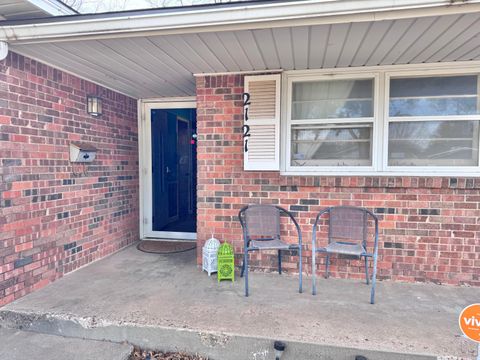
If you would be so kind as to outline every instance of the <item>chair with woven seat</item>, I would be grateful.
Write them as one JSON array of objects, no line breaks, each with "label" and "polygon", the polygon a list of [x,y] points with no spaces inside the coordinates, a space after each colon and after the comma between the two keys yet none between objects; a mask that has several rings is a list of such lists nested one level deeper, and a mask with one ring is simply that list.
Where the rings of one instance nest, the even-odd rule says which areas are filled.
[{"label": "chair with woven seat", "polygon": [[[374,305],[377,266],[378,244],[378,218],[370,211],[364,208],[347,206],[339,206],[335,207],[330,207],[321,211],[317,216],[312,231],[312,294],[316,295],[316,253],[326,253],[326,270],[325,277],[328,278],[329,274],[329,270],[330,256],[334,254],[352,256],[365,259],[365,272],[367,285],[369,284],[368,263],[368,258],[373,258],[372,290],[371,291],[370,302]],[[324,214],[329,214],[327,225],[328,227],[328,243],[326,247],[317,248],[317,233],[320,220]],[[373,220],[374,226],[374,240],[372,252],[367,252],[367,243],[369,224]]]},{"label": "chair with woven seat", "polygon": [[[248,255],[250,251],[273,250],[278,250],[278,270],[280,275],[282,272],[282,265],[281,260],[282,251],[298,251],[299,261],[299,292],[302,293],[302,239],[300,227],[292,214],[286,210],[278,206],[270,205],[248,205],[240,210],[239,215],[239,220],[243,229],[244,245],[244,257],[241,274],[241,278],[245,275],[245,296],[249,297],[248,268]],[[293,223],[297,231],[298,237],[298,244],[290,244],[281,240],[280,227],[280,219],[282,213],[287,215]]]}]

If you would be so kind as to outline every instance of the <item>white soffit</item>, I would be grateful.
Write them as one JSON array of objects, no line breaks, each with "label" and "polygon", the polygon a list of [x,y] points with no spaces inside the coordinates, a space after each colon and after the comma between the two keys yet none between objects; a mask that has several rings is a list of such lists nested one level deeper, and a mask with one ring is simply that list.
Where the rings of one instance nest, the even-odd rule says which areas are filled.
[{"label": "white soffit", "polygon": [[480,12],[471,13],[374,21],[365,21],[305,26],[278,27],[242,30],[233,30],[161,35],[150,35],[115,38],[111,37],[99,39],[78,39],[24,44],[12,42],[10,48],[14,51],[41,61],[137,98],[145,98],[195,95],[195,80],[192,74],[205,73],[219,73],[276,69],[293,70],[355,67],[400,64],[412,64],[480,60]]}]

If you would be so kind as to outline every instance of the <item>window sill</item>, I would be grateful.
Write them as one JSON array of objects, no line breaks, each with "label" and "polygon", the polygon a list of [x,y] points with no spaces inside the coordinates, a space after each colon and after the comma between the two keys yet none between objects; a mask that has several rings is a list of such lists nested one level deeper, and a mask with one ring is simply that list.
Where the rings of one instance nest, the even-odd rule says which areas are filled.
[{"label": "window sill", "polygon": [[288,186],[311,187],[345,187],[356,188],[360,187],[377,188],[405,188],[460,189],[480,189],[480,172],[471,174],[434,173],[424,173],[420,175],[419,173],[391,172],[376,173],[370,172],[359,173],[347,172],[314,172],[304,172],[280,171],[280,185]]},{"label": "window sill", "polygon": [[343,171],[336,171],[320,169],[321,170],[304,170],[300,171],[294,170],[280,171],[281,176],[349,176],[347,177],[356,176],[381,177],[441,177],[439,178],[448,177],[457,177],[480,178],[480,169],[477,171],[451,171],[431,170],[423,168],[416,171],[409,170],[407,171],[387,171],[381,172],[370,170],[354,170],[350,169]]}]

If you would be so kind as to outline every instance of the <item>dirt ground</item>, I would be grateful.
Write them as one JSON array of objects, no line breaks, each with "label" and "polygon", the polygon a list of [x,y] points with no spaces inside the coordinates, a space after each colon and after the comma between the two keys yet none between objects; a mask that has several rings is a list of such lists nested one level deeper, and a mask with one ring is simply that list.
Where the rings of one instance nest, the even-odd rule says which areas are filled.
[{"label": "dirt ground", "polygon": [[206,357],[195,355],[187,354],[182,352],[180,353],[167,353],[151,351],[146,351],[141,349],[135,348],[129,360],[210,360]]}]

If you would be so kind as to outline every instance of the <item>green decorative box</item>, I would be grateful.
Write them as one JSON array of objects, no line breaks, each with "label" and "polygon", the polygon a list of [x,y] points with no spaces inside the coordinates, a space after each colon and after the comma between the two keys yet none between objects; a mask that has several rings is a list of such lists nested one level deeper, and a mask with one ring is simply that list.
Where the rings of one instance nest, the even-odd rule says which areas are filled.
[{"label": "green decorative box", "polygon": [[224,243],[220,245],[217,253],[218,257],[218,264],[217,277],[219,282],[222,280],[229,280],[234,281],[234,253],[233,246],[228,243]]}]

